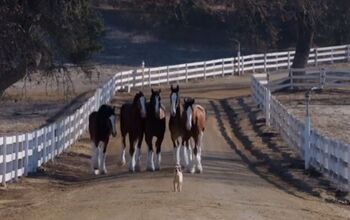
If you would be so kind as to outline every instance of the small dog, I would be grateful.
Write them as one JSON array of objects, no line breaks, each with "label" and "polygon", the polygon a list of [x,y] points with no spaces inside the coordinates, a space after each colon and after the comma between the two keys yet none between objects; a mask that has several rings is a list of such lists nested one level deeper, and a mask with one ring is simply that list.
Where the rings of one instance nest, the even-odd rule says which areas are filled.
[{"label": "small dog", "polygon": [[174,192],[180,192],[182,191],[183,175],[181,170],[181,166],[177,165],[178,166],[175,166],[174,180],[173,181]]}]

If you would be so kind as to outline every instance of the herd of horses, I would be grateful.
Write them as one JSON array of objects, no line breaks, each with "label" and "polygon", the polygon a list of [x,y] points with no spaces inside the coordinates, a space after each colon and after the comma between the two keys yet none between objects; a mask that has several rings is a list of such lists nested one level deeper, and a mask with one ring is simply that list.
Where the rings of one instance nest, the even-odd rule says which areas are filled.
[{"label": "herd of horses", "polygon": [[[150,171],[160,170],[161,158],[161,147],[164,137],[166,129],[166,111],[161,102],[161,90],[155,90],[151,89],[152,94],[149,103],[141,91],[135,95],[132,103],[127,103],[122,105],[120,111],[121,151],[119,165],[124,166],[126,163],[125,155],[126,143],[126,136],[128,135],[130,145],[129,150],[130,159],[129,164],[129,171],[132,172],[140,171],[141,151],[142,142],[144,137],[148,147],[147,162],[147,170]],[[181,166],[191,173],[203,171],[201,160],[201,154],[203,143],[203,137],[205,128],[206,114],[205,110],[201,105],[195,104],[194,98],[185,98],[181,104],[179,86],[174,87],[171,84],[170,103],[170,109],[169,128],[174,150],[174,160],[175,166]],[[89,130],[91,142],[91,161],[92,169],[95,175],[107,173],[105,162],[106,160],[106,151],[110,135],[116,136],[116,116],[115,107],[104,104],[96,111],[90,114],[89,119]],[[156,138],[154,153],[153,138]],[[191,137],[195,145],[191,147]]]}]

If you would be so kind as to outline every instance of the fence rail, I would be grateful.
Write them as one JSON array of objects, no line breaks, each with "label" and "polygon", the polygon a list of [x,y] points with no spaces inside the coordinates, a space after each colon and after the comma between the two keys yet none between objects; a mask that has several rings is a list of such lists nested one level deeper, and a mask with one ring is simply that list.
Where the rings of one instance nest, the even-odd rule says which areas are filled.
[{"label": "fence rail", "polygon": [[[350,191],[350,144],[344,143],[330,137],[325,136],[321,134],[317,130],[310,128],[310,117],[306,116],[304,122],[298,119],[287,110],[289,109],[274,97],[271,92],[276,90],[278,82],[290,80],[291,76],[274,82],[268,81],[268,74],[253,74],[251,84],[251,94],[254,101],[265,114],[266,124],[272,127],[281,134],[282,137],[289,147],[295,150],[305,161],[305,168],[313,167],[328,177],[334,184],[338,188],[342,190]],[[310,88],[314,86],[324,88],[341,88],[350,86],[349,82],[350,78],[350,73],[345,72],[339,77],[339,73],[323,70],[321,69],[319,72],[309,71],[305,77],[299,77],[299,79],[308,80],[312,80],[312,82],[288,83],[278,88],[292,88],[293,86],[300,86]]]},{"label": "fence rail", "polygon": [[[277,70],[281,68],[290,68],[295,53],[291,51],[280,52],[233,57],[205,61],[158,67],[148,68],[144,66],[138,69],[125,71],[116,73],[113,78],[101,87],[96,90],[95,94],[91,97],[78,109],[72,114],[64,118],[44,127],[31,132],[9,136],[0,137],[0,181],[4,184],[11,180],[15,180],[19,177],[36,171],[38,167],[50,160],[54,160],[54,157],[59,154],[65,149],[77,141],[77,140],[87,128],[89,114],[96,109],[102,104],[109,102],[114,94],[121,88],[125,88],[150,86],[165,83],[169,84],[175,82],[187,82],[192,79],[205,79],[208,77],[234,75],[241,75],[249,71],[253,73]],[[350,45],[344,45],[331,47],[311,49],[308,63],[316,66],[322,63],[332,63],[336,61],[350,61]],[[263,103],[264,97],[261,81],[256,79],[251,82],[256,92],[255,97],[258,103]]]}]

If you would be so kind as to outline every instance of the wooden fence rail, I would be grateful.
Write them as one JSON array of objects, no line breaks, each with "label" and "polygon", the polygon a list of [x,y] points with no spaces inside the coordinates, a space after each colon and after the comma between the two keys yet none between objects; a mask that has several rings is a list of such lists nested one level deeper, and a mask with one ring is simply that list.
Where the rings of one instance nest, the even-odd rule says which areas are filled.
[{"label": "wooden fence rail", "polygon": [[[309,89],[313,87],[325,88],[339,88],[350,87],[350,72],[343,72],[343,73],[328,71],[321,69],[319,71],[311,70],[313,71],[302,70],[307,73],[305,76],[293,77],[293,74],[288,77],[274,81],[268,81],[268,74],[253,74],[251,82],[251,94],[254,101],[265,114],[267,125],[272,127],[281,134],[282,137],[289,147],[295,150],[305,161],[305,168],[313,167],[328,177],[338,189],[350,191],[350,144],[344,143],[332,138],[321,134],[310,126],[310,116],[306,116],[304,122],[298,119],[287,110],[289,109],[285,106],[270,93],[283,88],[303,87]],[[296,79],[311,80],[311,82],[303,81],[298,83],[294,83],[289,80]],[[289,81],[289,83],[278,85],[280,82]]]},{"label": "wooden fence rail", "polygon": [[[0,137],[0,182],[4,184],[9,181],[15,180],[19,177],[36,171],[38,167],[50,160],[52,160],[65,149],[75,143],[80,136],[86,131],[88,123],[88,115],[102,104],[109,102],[115,93],[122,88],[140,87],[156,85],[164,83],[168,84],[173,83],[187,82],[192,79],[205,79],[209,77],[233,75],[240,75],[250,72],[263,72],[277,70],[283,68],[290,68],[295,53],[291,51],[274,53],[258,54],[237,57],[223,58],[212,60],[175,65],[149,68],[142,65],[140,69],[119,72],[103,86],[97,89],[94,95],[87,100],[82,106],[69,116],[31,132],[26,133]],[[317,66],[322,63],[332,63],[338,61],[350,61],[350,45],[348,45],[311,49],[309,64]],[[263,103],[260,96],[266,96],[262,88],[261,82],[256,79],[251,82],[256,91],[255,97],[259,103]]]}]

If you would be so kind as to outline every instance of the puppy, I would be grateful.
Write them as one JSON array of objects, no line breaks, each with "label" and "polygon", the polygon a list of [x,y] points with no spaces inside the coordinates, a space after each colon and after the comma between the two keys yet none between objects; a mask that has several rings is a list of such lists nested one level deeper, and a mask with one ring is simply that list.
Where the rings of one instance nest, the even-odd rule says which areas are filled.
[{"label": "puppy", "polygon": [[183,175],[181,170],[181,166],[177,165],[175,168],[173,184],[174,190],[174,192],[181,192],[182,188],[183,179]]}]

